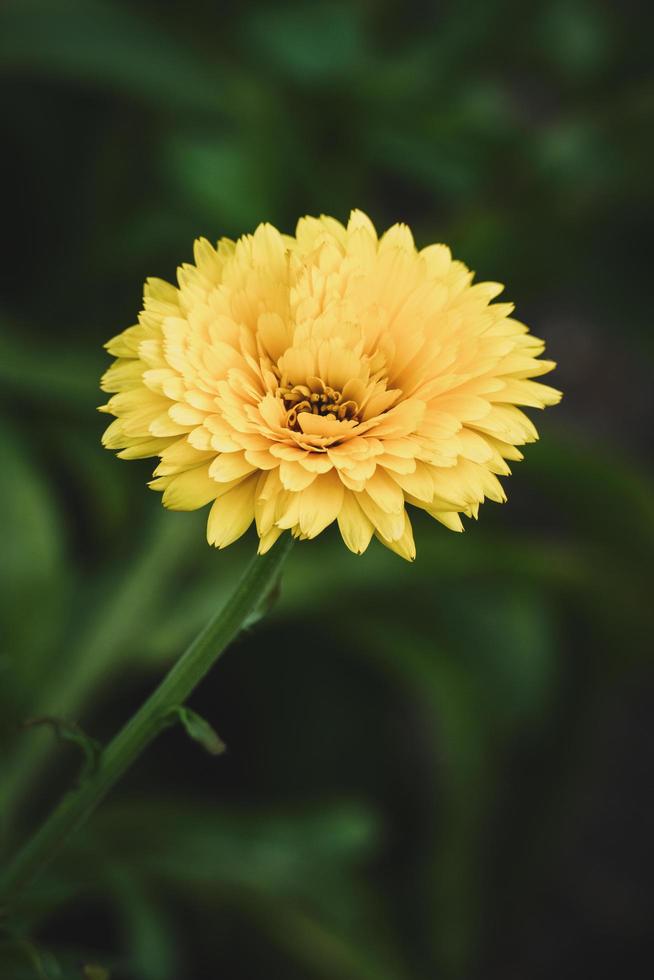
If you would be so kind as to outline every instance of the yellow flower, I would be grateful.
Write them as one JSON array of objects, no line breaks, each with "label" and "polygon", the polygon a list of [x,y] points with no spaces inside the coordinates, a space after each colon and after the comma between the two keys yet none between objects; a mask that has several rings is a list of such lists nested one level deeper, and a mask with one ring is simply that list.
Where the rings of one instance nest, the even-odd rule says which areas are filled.
[{"label": "yellow flower", "polygon": [[495,283],[472,284],[473,274],[440,243],[417,251],[409,228],[397,223],[379,238],[368,216],[354,210],[346,227],[330,217],[300,219],[294,238],[265,223],[235,243],[223,238],[215,248],[202,238],[194,244],[195,263],[180,267],[177,287],[153,278],[146,282],[140,321],[105,345],[116,359],[102,379],[103,390],[115,393],[102,409],[116,417],[104,434],[103,444],[123,458],[161,457],[150,486],[162,492],[165,507],[188,511],[209,504],[208,542],[222,548],[239,538],[255,520],[263,554],[286,528],[299,538],[313,538],[336,520],[347,548],[360,555],[373,535],[404,558],[414,559],[415,549],[406,503],[422,509],[452,530],[463,530],[460,514],[476,517],[481,501],[507,499],[497,477],[510,473],[506,460],[522,459],[518,446],[537,439],[536,429],[517,405],[541,408],[559,402],[560,392],[529,379],[552,370],[554,362],[538,359],[545,345],[512,316],[513,304],[491,302],[503,289]]}]

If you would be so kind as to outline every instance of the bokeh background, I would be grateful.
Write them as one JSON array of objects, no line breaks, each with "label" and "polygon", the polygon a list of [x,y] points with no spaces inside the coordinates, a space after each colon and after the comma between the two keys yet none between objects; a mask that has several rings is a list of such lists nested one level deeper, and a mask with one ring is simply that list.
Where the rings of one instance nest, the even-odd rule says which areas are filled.
[{"label": "bokeh background", "polygon": [[509,0],[428,4],[408,0],[260,3],[4,0],[0,6],[0,100],[3,263],[0,314],[2,648],[0,652],[1,813],[8,850],[23,838],[76,776],[79,755],[42,728],[20,729],[25,719],[46,715],[75,720],[95,739],[109,739],[221,601],[254,548],[253,536],[220,554],[204,544],[204,514],[167,514],[145,486],[151,464],[120,462],[101,449],[98,378],[108,362],[100,345],[135,320],[145,276],[173,277],[197,236],[236,236],[266,219],[291,232],[300,214],[365,209],[380,226],[409,221],[420,245],[443,240],[482,277],[509,283],[507,294],[560,365],[552,382],[565,390],[565,401],[537,422],[542,435],[508,481],[509,505],[488,504],[462,537],[417,516],[418,561],[410,566],[375,544],[362,560],[347,553],[334,530],[294,550],[275,611],[236,643],[191,701],[227,742],[228,754],[213,759],[176,729],[162,736],[32,891],[0,947],[0,977],[132,980],[322,980],[536,980],[638,976],[654,954],[652,567],[654,548],[651,250],[652,227],[653,19],[647,4],[562,0],[530,4]]}]

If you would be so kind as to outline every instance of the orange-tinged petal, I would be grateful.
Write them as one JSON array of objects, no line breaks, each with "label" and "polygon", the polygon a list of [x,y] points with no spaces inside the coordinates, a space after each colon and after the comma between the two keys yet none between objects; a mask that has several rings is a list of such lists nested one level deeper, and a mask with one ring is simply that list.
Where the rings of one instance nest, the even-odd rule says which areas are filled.
[{"label": "orange-tinged petal", "polygon": [[385,545],[411,561],[416,553],[406,503],[421,507],[450,529],[462,531],[461,514],[475,518],[484,499],[506,500],[499,478],[511,473],[507,462],[523,458],[518,446],[538,438],[534,424],[518,406],[541,408],[556,404],[561,393],[535,379],[552,370],[555,362],[543,359],[544,343],[513,315],[513,304],[495,301],[504,287],[494,282],[473,283],[473,273],[441,243],[417,250],[409,227],[397,223],[379,236],[368,216],[354,209],[346,226],[327,216],[300,219],[294,236],[284,235],[265,222],[236,242],[222,238],[216,246],[201,238],[194,245],[194,262],[180,265],[176,286],[151,278],[144,287],[143,308],[136,323],[106,344],[114,358],[100,384],[112,396],[99,410],[115,417],[103,435],[103,444],[126,459],[159,456],[151,486],[163,493],[164,506],[192,510],[214,500],[208,525],[208,538],[220,548],[231,542],[255,519],[261,554],[270,548],[285,528],[302,540],[314,537],[336,519],[347,548],[361,554],[374,532]]}]

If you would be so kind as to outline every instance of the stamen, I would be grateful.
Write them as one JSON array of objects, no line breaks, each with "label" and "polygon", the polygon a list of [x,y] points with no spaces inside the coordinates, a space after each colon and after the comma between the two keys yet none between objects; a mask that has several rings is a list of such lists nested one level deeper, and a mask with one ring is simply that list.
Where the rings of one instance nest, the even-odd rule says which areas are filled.
[{"label": "stamen", "polygon": [[358,416],[359,408],[358,404],[352,400],[343,401],[343,393],[326,385],[319,379],[311,379],[312,385],[319,384],[323,391],[313,391],[305,385],[295,385],[291,387],[280,385],[278,395],[281,399],[287,412],[286,424],[290,429],[299,430],[298,416],[302,412],[308,412],[315,415],[330,416],[341,421],[354,419]]}]

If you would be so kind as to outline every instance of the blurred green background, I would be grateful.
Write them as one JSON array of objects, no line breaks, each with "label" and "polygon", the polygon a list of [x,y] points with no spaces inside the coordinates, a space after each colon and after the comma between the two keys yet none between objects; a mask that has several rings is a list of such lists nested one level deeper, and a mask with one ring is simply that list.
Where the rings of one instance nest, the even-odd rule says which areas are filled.
[{"label": "blurred green background", "polygon": [[366,209],[379,226],[407,220],[421,245],[443,240],[482,277],[499,281],[560,366],[553,378],[566,400],[537,421],[542,436],[508,482],[509,505],[487,504],[463,537],[417,517],[418,561],[411,567],[377,545],[361,560],[346,552],[333,530],[293,552],[275,613],[238,642],[191,701],[228,743],[227,755],[214,760],[176,729],[161,737],[29,895],[0,948],[2,979],[95,977],[116,980],[301,980],[496,980],[638,976],[654,954],[652,567],[654,541],[651,280],[653,74],[651,68],[652,13],[647,4],[568,0],[531,4],[505,0],[431,4],[399,0],[270,4],[6,0],[0,5],[0,106],[4,252],[0,314],[2,646],[0,652],[1,813],[8,850],[26,835],[75,777],[79,757],[45,730],[19,728],[28,717],[50,715],[76,720],[96,739],[109,739],[220,602],[255,547],[253,536],[220,554],[204,544],[204,514],[167,514],[145,486],[152,464],[120,462],[100,448],[102,342],[134,321],[146,275],[172,278],[197,236],[236,236],[266,219],[291,232],[300,214]]}]

